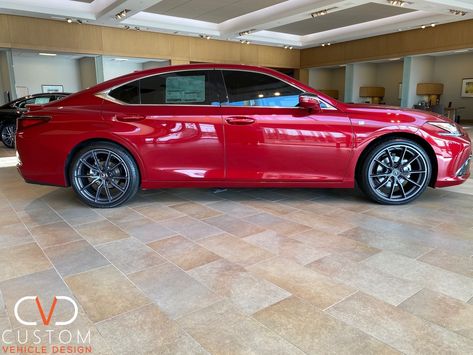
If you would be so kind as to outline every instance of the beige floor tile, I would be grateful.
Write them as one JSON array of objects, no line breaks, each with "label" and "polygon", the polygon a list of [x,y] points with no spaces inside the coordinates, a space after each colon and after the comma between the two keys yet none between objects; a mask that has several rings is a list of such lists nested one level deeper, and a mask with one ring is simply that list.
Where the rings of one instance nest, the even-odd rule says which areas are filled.
[{"label": "beige floor tile", "polygon": [[176,218],[184,216],[184,214],[174,209],[162,204],[154,204],[150,205],[143,206],[137,207],[132,208],[140,214],[149,218],[155,221],[159,221]]},{"label": "beige floor tile", "polygon": [[142,306],[150,302],[138,289],[117,270],[112,266],[107,266],[102,268],[93,270],[83,273],[65,278],[66,282],[84,309],[90,319],[94,322],[98,322],[132,310]]},{"label": "beige floor tile", "polygon": [[[0,283],[0,288],[2,292],[6,308],[14,329],[21,325],[14,315],[14,309],[15,305],[19,299],[25,296],[38,296],[39,299],[44,309],[49,309],[55,296],[65,296],[72,297],[71,293],[64,282],[53,268],[46,270],[26,275],[13,279],[8,280]],[[23,302],[21,305],[21,315],[23,319],[30,321],[38,321],[42,324],[40,315],[35,302]],[[58,302],[55,309],[54,317],[59,317],[69,319],[65,316],[72,316],[74,311],[73,307],[68,302]]]},{"label": "beige floor tile", "polygon": [[154,241],[164,239],[177,234],[176,232],[166,227],[163,222],[153,222],[152,220],[145,218],[134,220],[129,222],[123,223],[120,227],[131,236],[136,238],[142,242],[146,244]]},{"label": "beige floor tile", "polygon": [[[418,260],[441,268],[447,270],[473,278],[473,255],[469,256],[465,256],[449,253],[443,250],[435,249],[419,258]],[[472,234],[473,236],[473,229]]]},{"label": "beige floor tile", "polygon": [[175,236],[173,237],[150,243],[149,246],[163,256],[184,270],[189,270],[216,260],[220,258],[219,256],[181,236]]},{"label": "beige floor tile", "polygon": [[82,204],[76,205],[68,205],[62,208],[55,208],[53,207],[56,211],[65,221],[74,226],[82,224],[96,222],[104,220],[104,217],[92,209]]},{"label": "beige floor tile", "polygon": [[45,256],[43,252],[35,242],[29,243],[7,248],[0,249],[0,281],[2,281],[32,273],[48,269],[52,267],[50,263]]},{"label": "beige floor tile", "polygon": [[256,214],[260,213],[260,211],[246,205],[238,202],[230,201],[224,200],[226,201],[220,201],[209,203],[207,206],[213,209],[221,212],[225,214],[230,215],[236,218],[242,218],[250,216]]},{"label": "beige floor tile", "polygon": [[120,226],[129,222],[142,219],[144,217],[133,209],[127,206],[120,207],[111,209],[97,209],[97,212],[116,225]]},{"label": "beige floor tile", "polygon": [[51,224],[45,225],[32,228],[31,232],[41,247],[45,248],[74,241],[81,240],[82,238],[74,229],[64,222],[58,222]]},{"label": "beige floor tile", "polygon": [[414,315],[453,331],[473,340],[473,305],[468,304],[450,297],[427,289],[423,289],[402,303],[399,307],[400,308]]},{"label": "beige floor tile", "polygon": [[307,266],[329,276],[334,280],[341,283],[362,291],[370,295],[396,306],[408,298],[422,289],[422,286],[417,283],[396,277],[360,263],[353,262],[343,257],[336,255],[331,255],[313,262]]},{"label": "beige floor tile", "polygon": [[81,235],[85,239],[92,245],[97,245],[110,242],[117,240],[128,238],[129,236],[128,234],[112,223],[106,220],[102,221],[84,224],[77,226],[76,229]]},{"label": "beige floor tile", "polygon": [[183,331],[179,327],[176,323],[165,316],[156,305],[151,304],[125,314],[120,315],[112,319],[98,323],[97,327],[102,335],[109,342],[115,354],[206,354],[206,352],[196,341]]},{"label": "beige floor tile", "polygon": [[290,297],[255,314],[254,318],[290,342],[309,354],[395,354],[399,353],[389,346],[370,336],[356,328],[349,326],[342,322],[319,310],[308,303],[294,297]]},{"label": "beige floor tile", "polygon": [[4,208],[0,208],[0,224],[1,226],[5,226],[13,224],[17,224],[21,222],[12,208],[8,207],[2,207]]},{"label": "beige floor tile", "polygon": [[39,208],[25,209],[17,213],[18,214],[22,222],[29,227],[33,227],[46,224],[55,223],[61,221],[60,216],[53,210],[47,206],[43,206]]},{"label": "beige floor tile", "polygon": [[303,243],[297,240],[279,235],[277,232],[271,231],[266,231],[258,234],[251,235],[243,239],[247,242],[254,245],[265,249],[276,255],[290,259],[304,265],[331,254],[326,251],[315,248],[306,243]]},{"label": "beige floor tile", "polygon": [[163,221],[163,225],[171,230],[175,231],[175,234],[179,234],[189,239],[194,241],[208,237],[214,235],[220,234],[223,232],[221,230],[213,226],[196,219],[186,216],[170,220]]},{"label": "beige floor tile", "polygon": [[279,216],[283,216],[293,212],[297,211],[297,209],[286,204],[284,202],[280,203],[276,202],[268,203],[268,201],[262,200],[248,200],[241,203],[258,210],[261,212],[265,212],[274,215]]},{"label": "beige floor tile", "polygon": [[225,234],[219,235],[200,240],[198,243],[218,255],[234,263],[244,266],[253,264],[272,257],[275,255],[263,249],[250,244],[238,238]]},{"label": "beige floor tile", "polygon": [[380,252],[380,249],[372,247],[364,243],[337,235],[315,230],[311,230],[306,232],[300,233],[290,237],[301,242],[306,243],[321,251],[332,254],[338,254],[354,261],[358,261],[366,259],[368,257]]},{"label": "beige floor tile", "polygon": [[44,249],[45,254],[47,255],[57,270],[63,277],[101,267],[109,264],[110,263],[85,240],[77,241]]},{"label": "beige floor tile", "polygon": [[187,332],[203,346],[206,350],[212,354],[295,354],[302,355],[303,352],[273,332],[251,318],[247,318],[228,324],[224,327],[214,327],[208,323],[185,327]]},{"label": "beige floor tile", "polygon": [[121,271],[126,274],[136,272],[147,268],[165,263],[165,260],[150,248],[134,238],[127,238],[98,246],[97,249],[101,253]]},{"label": "beige floor tile", "polygon": [[260,214],[256,215],[245,218],[244,220],[250,223],[258,225],[264,228],[272,230],[286,236],[302,232],[311,229],[303,223],[298,223],[285,219],[265,213]]},{"label": "beige floor tile", "polygon": [[363,213],[368,214],[368,215],[390,220],[397,222],[402,221],[403,224],[411,224],[423,226],[427,225],[434,226],[440,224],[442,221],[438,213],[433,213],[432,209],[428,209],[413,205],[399,206],[383,206],[381,205],[377,208],[369,210]]},{"label": "beige floor tile", "polygon": [[180,212],[182,215],[186,215],[198,219],[203,219],[213,217],[222,214],[221,212],[208,207],[202,204],[191,202],[185,202],[170,206],[174,209]]},{"label": "beige floor tile", "polygon": [[265,228],[245,221],[242,219],[237,218],[227,215],[220,215],[215,217],[210,218],[203,220],[207,223],[219,228],[224,231],[240,238],[265,231]]},{"label": "beige floor tile", "polygon": [[365,264],[395,276],[418,283],[424,287],[437,291],[466,302],[473,296],[473,279],[465,276],[448,271],[426,263],[389,252],[381,252],[363,261]]},{"label": "beige floor tile", "polygon": [[201,284],[192,278],[182,270],[171,264],[165,264],[151,268],[129,275],[130,279],[170,318],[175,319],[184,315],[205,307],[219,300],[220,298]]},{"label": "beige floor tile", "polygon": [[331,280],[327,277],[313,270],[288,259],[277,257],[251,266],[247,268],[251,273],[267,280],[295,295],[310,302],[319,308],[324,309],[343,299],[357,290],[335,282]]},{"label": "beige floor tile", "polygon": [[358,227],[354,228],[339,234],[340,236],[358,241],[374,248],[391,251],[398,254],[413,258],[415,258],[429,252],[432,248],[424,244],[415,242],[397,235],[386,232],[373,231],[366,228]]},{"label": "beige floor tile", "polygon": [[350,325],[356,327],[402,352],[409,354],[471,354],[473,350],[473,341],[448,330],[425,321],[403,310],[388,304],[360,292],[329,308],[328,313]]},{"label": "beige floor tile", "polygon": [[28,231],[25,226],[21,222],[16,224],[11,224],[4,226],[0,225],[0,249],[10,247],[17,245],[28,243],[33,241],[33,239]]},{"label": "beige floor tile", "polygon": [[256,278],[250,274],[242,267],[223,259],[221,259],[189,271],[189,274],[220,296],[228,298],[241,312],[250,315],[281,300],[290,296],[290,293],[263,279]]},{"label": "beige floor tile", "polygon": [[[294,222],[306,225],[316,230],[331,234],[335,234],[343,232],[350,229],[354,228],[356,225],[346,219],[340,219],[340,212],[333,216],[327,215],[322,215],[318,213],[313,213],[305,211],[297,211],[285,216],[285,218],[289,219]],[[347,215],[347,212],[343,213]]]}]

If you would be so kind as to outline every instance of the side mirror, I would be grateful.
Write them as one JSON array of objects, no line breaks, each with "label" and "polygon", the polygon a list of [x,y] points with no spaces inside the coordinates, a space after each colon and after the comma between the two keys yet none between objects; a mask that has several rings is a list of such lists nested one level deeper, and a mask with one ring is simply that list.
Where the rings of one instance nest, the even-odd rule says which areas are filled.
[{"label": "side mirror", "polygon": [[299,107],[307,109],[312,111],[319,112],[321,111],[321,109],[319,101],[316,95],[309,93],[304,93],[299,96]]}]

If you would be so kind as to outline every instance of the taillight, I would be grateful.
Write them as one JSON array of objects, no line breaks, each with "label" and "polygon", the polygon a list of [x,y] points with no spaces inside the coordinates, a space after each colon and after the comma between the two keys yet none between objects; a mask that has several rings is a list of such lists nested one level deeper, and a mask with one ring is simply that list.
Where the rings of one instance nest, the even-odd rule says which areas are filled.
[{"label": "taillight", "polygon": [[20,117],[17,122],[17,126],[18,130],[21,130],[30,127],[46,123],[51,120],[51,116],[30,115],[27,114]]}]

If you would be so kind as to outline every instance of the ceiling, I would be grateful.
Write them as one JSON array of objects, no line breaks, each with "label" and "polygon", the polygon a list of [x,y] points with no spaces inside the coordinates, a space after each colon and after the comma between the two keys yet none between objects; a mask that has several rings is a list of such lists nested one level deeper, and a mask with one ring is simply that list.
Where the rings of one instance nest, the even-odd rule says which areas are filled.
[{"label": "ceiling", "polygon": [[[469,19],[473,19],[473,0],[409,0],[403,7],[391,5],[387,0],[247,0],[50,0],[46,1],[30,0],[0,0],[0,13],[37,17],[63,21],[70,18],[74,26],[78,20],[84,23],[166,33],[172,33],[196,37],[202,35],[215,39],[237,41],[249,41],[253,43],[300,48],[319,46],[326,43],[334,43],[413,29],[420,29],[422,25],[440,24]],[[312,18],[311,14],[328,9],[326,15]],[[464,16],[451,14],[450,9],[466,12]],[[119,18],[114,16],[124,10],[128,10],[126,16]]]}]

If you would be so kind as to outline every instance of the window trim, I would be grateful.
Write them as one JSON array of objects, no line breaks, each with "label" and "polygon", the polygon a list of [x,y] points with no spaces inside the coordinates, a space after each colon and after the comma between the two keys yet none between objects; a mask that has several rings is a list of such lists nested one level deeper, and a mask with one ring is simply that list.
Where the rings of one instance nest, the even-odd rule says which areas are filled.
[{"label": "window trim", "polygon": [[[227,108],[231,107],[254,108],[263,109],[267,108],[274,109],[301,109],[298,107],[264,106],[236,106],[224,104],[220,102],[220,106],[212,105],[180,104],[130,104],[114,98],[109,95],[110,92],[115,89],[138,80],[145,79],[154,76],[176,73],[194,71],[235,71],[255,73],[269,76],[297,89],[304,93],[302,89],[291,83],[274,75],[254,70],[225,68],[208,68],[198,69],[192,68],[194,69],[184,69],[169,71],[157,74],[152,74],[131,80],[125,82],[114,86],[108,89],[96,93],[95,96],[108,101],[114,103],[124,106],[156,106],[160,107],[164,106],[179,107],[223,107]],[[338,109],[321,98],[317,96],[318,99],[326,104],[330,108],[324,108],[321,110],[334,111],[338,111]],[[226,96],[228,100],[228,94],[225,81],[224,82],[223,73],[221,73],[221,77],[225,90]]]}]

